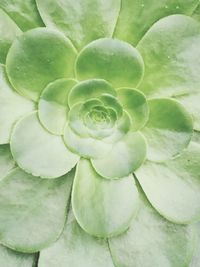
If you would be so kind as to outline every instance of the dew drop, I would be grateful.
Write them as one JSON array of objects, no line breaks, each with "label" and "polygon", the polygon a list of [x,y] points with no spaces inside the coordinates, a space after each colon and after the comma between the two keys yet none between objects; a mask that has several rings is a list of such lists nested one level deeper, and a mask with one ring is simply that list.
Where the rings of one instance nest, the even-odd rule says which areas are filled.
[{"label": "dew drop", "polygon": [[141,6],[143,9],[145,5],[144,4],[143,2],[141,5]]},{"label": "dew drop", "polygon": [[165,5],[165,9],[168,9],[168,5]]},{"label": "dew drop", "polygon": [[176,5],[176,9],[179,9],[181,7],[177,6]]}]

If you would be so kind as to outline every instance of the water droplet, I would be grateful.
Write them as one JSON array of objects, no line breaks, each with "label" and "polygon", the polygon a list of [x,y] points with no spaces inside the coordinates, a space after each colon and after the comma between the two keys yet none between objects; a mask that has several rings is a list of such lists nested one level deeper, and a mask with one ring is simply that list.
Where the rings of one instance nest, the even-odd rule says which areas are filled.
[{"label": "water droplet", "polygon": [[170,56],[167,56],[168,59],[170,59]]},{"label": "water droplet", "polygon": [[143,2],[141,5],[141,6],[143,9],[145,5],[144,4]]},{"label": "water droplet", "polygon": [[177,6],[176,5],[176,9],[179,9],[181,7]]},{"label": "water droplet", "polygon": [[168,9],[168,5],[165,5],[165,9]]}]

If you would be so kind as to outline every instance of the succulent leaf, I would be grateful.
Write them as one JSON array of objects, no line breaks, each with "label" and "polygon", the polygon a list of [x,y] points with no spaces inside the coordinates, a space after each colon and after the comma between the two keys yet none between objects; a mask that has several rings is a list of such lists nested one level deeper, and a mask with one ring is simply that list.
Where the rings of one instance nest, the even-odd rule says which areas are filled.
[{"label": "succulent leaf", "polygon": [[10,18],[1,8],[0,11],[0,26],[1,24],[0,31],[0,63],[1,63],[5,64],[6,57],[9,49],[12,43],[16,37],[17,36],[21,34],[21,30],[19,28]]},{"label": "succulent leaf", "polygon": [[[86,232],[92,235],[105,238],[109,236],[117,235],[124,232],[129,226],[133,217],[135,216],[138,210],[139,197],[137,188],[132,175],[125,177],[119,180],[109,180],[105,179],[95,172],[91,164],[88,160],[81,159],[78,164],[74,181],[72,195],[72,207],[77,221]],[[126,206],[126,209],[122,208]]]},{"label": "succulent leaf", "polygon": [[165,267],[174,266],[172,267],[188,266],[192,257],[196,242],[196,234],[194,226],[186,226],[174,224],[166,220],[157,213],[143,196],[140,210],[137,217],[132,223],[128,231],[122,235],[111,239],[109,241],[112,257],[116,266],[132,267],[134,262],[134,267],[142,267],[140,266],[148,267],[152,266],[159,267]]},{"label": "succulent leaf", "polygon": [[67,121],[67,115],[69,110],[68,103],[68,95],[72,87],[77,83],[75,80],[71,79],[60,79],[53,82],[51,83],[45,88],[40,97],[38,107],[38,112],[39,118],[44,127],[48,130],[53,134],[57,135],[61,135],[63,134],[65,125]]},{"label": "succulent leaf", "polygon": [[32,267],[35,265],[36,259],[36,255],[32,254],[30,254],[20,253],[5,247],[2,245],[0,245],[0,263],[2,266],[11,267]]},{"label": "succulent leaf", "polygon": [[140,54],[134,47],[127,43],[119,40],[108,38],[102,38],[104,39],[99,39],[92,42],[85,47],[83,49],[79,54],[76,63],[76,68],[77,76],[79,80],[84,80],[88,79],[99,78],[104,79],[111,83],[116,87],[136,87],[142,79],[144,71],[144,65],[143,60]]},{"label": "succulent leaf", "polygon": [[0,186],[0,241],[5,245],[17,251],[20,251],[28,253],[36,252],[43,248],[48,246],[59,237],[63,229],[66,219],[66,208],[70,195],[74,172],[73,171],[64,176],[57,179],[42,179],[26,173],[17,167],[1,181]]},{"label": "succulent leaf", "polygon": [[75,220],[74,221],[66,225],[62,235],[58,241],[52,246],[42,251],[41,253],[38,267],[53,267],[57,266],[61,267],[72,266],[81,267],[85,266],[90,267],[100,267],[104,266],[109,267],[114,267],[111,257],[108,245],[106,240],[101,239],[97,239],[89,235],[84,231],[80,227]]},{"label": "succulent leaf", "polygon": [[32,101],[28,100],[21,96],[13,89],[8,80],[5,71],[5,67],[2,65],[0,65],[0,123],[1,127],[0,136],[0,144],[5,144],[10,142],[10,138],[13,126],[19,119],[28,113],[34,110],[35,108],[34,104]]},{"label": "succulent leaf", "polygon": [[50,133],[44,129],[40,123],[36,112],[35,112],[28,115],[17,122],[12,133],[11,140],[11,148],[12,154],[15,160],[20,167],[27,172],[35,176],[39,176],[47,179],[60,177],[70,171],[76,164],[79,158],[80,157],[68,150],[60,136],[56,136]]},{"label": "succulent leaf", "polygon": [[59,0],[53,1],[55,0],[36,0],[39,11],[42,18],[44,22],[47,27],[59,30],[63,32],[66,36],[70,38],[78,49],[82,48],[84,46],[94,40],[99,38],[106,37],[111,37],[114,31],[120,9],[121,1],[119,0],[83,0],[76,0],[76,4],[70,0],[64,0],[66,1]]},{"label": "succulent leaf", "polygon": [[150,110],[149,120],[145,126],[142,130],[142,132],[145,136],[147,141],[147,158],[152,161],[162,162],[169,158],[176,156],[181,153],[183,149],[187,147],[192,137],[193,131],[193,125],[192,118],[185,108],[177,101],[173,99],[167,98],[155,98],[148,101]]},{"label": "succulent leaf", "polygon": [[75,267],[198,267],[199,265],[200,177],[200,107],[199,103],[200,91],[200,45],[199,0],[75,0],[0,0],[0,244],[0,267],[64,267],[69,265]]},{"label": "succulent leaf", "polygon": [[[71,42],[60,33],[55,31],[44,28],[36,28],[25,33],[16,39],[9,50],[6,61],[6,67],[8,76],[11,83],[18,92],[31,99],[37,101],[43,89],[51,82],[60,78],[71,78],[74,76],[73,71],[73,65],[76,55],[76,51]],[[48,68],[46,68],[46,64],[48,64]]]}]

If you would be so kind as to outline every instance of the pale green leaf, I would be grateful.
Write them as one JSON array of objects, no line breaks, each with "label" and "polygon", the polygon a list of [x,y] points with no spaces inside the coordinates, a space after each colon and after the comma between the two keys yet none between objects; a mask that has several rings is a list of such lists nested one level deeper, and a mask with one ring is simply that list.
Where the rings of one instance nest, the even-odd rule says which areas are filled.
[{"label": "pale green leaf", "polygon": [[135,173],[144,191],[152,205],[156,208],[157,211],[169,220],[176,223],[191,223],[200,219],[200,146],[198,143],[191,142],[189,147],[177,158],[160,163],[147,162]]},{"label": "pale green leaf", "polygon": [[55,29],[62,31],[66,36],[70,38],[78,49],[82,47],[93,40],[104,37],[111,37],[113,33],[119,12],[120,8],[121,0],[115,0],[76,0],[76,2],[69,0],[36,0],[39,11],[46,26]]},{"label": "pale green leaf", "polygon": [[127,111],[131,118],[132,126],[131,124],[131,129],[136,131],[137,130],[141,129],[146,123],[148,119],[149,115],[149,109],[146,97],[139,91],[135,89],[129,88],[121,88],[117,91],[117,95],[120,102],[125,110]]},{"label": "pale green leaf", "polygon": [[149,105],[150,111],[149,119],[146,125],[142,130],[142,132],[145,136],[147,141],[147,158],[152,161],[161,162],[169,158],[176,156],[181,153],[183,149],[187,147],[191,139],[193,132],[193,125],[192,118],[185,108],[177,101],[173,99],[167,98],[155,98],[148,101]]},{"label": "pale green leaf", "polygon": [[36,255],[30,254],[25,254],[14,251],[1,245],[0,246],[0,266],[5,267],[33,267],[36,260]]},{"label": "pale green leaf", "polygon": [[10,142],[10,137],[12,129],[14,125],[21,117],[35,109],[34,103],[31,101],[19,95],[11,86],[7,79],[3,65],[0,65],[0,123],[1,127],[0,136],[0,144],[5,144]]},{"label": "pale green leaf", "polygon": [[21,34],[21,31],[12,19],[1,9],[0,10],[0,50],[0,63],[5,63],[6,59],[7,53],[13,41],[16,37],[17,36]]},{"label": "pale green leaf", "polygon": [[44,250],[40,253],[39,266],[37,267],[64,267],[68,266],[79,267],[114,267],[108,246],[107,241],[102,239],[98,239],[89,235],[81,229],[79,225],[74,221],[65,226],[65,230],[60,238],[55,244]]},{"label": "pale green leaf", "polygon": [[138,215],[131,225],[128,231],[122,235],[109,240],[111,252],[115,266],[120,267],[184,267],[188,267],[192,257],[196,243],[196,238],[194,228],[193,226],[189,226],[177,225],[169,222],[160,216],[142,196],[142,203]]},{"label": "pale green leaf", "polygon": [[74,176],[74,171],[71,172],[64,176],[57,179],[49,180],[39,178],[26,173],[20,169],[16,168],[0,182],[0,241],[5,245],[16,250],[29,253],[38,251],[48,246],[57,240],[63,230],[66,219],[67,211],[67,205],[71,190],[72,181]]},{"label": "pale green leaf", "polygon": [[9,172],[9,171],[13,169],[15,165],[15,162],[11,154],[10,150],[10,146],[8,145],[0,145],[0,179],[7,175]]},{"label": "pale green leaf", "polygon": [[83,229],[90,234],[95,236],[104,238],[120,234],[127,230],[133,218],[137,213],[138,209],[139,197],[133,176],[131,175],[118,180],[109,180],[105,179],[96,173],[88,160],[81,159],[77,167],[72,194],[72,206],[74,214],[78,222]]},{"label": "pale green leaf", "polygon": [[191,15],[193,11],[197,5],[199,1],[197,0],[122,0],[121,9],[116,28],[114,35],[114,37],[121,39],[135,45],[137,44],[151,26],[161,18],[174,14],[182,14]]},{"label": "pale green leaf", "polygon": [[51,133],[59,135],[63,134],[65,123],[66,125],[67,119],[67,115],[69,110],[68,103],[68,95],[72,87],[77,83],[75,80],[69,79],[60,79],[49,84],[42,93],[39,100],[39,104],[38,106],[39,110],[38,114],[41,122],[47,130],[49,130]]},{"label": "pale green leaf", "polygon": [[35,0],[1,0],[0,3],[0,8],[2,8],[15,22],[23,31],[26,31],[33,28],[40,27],[44,25],[38,12],[36,5]]},{"label": "pale green leaf", "polygon": [[200,23],[190,17],[183,15],[174,15],[163,18],[154,24],[145,35],[139,43],[137,47],[141,54],[145,63],[145,73],[143,81],[140,86],[139,89],[149,96],[173,96],[182,95],[182,94],[199,92],[200,82],[199,76],[200,70]]},{"label": "pale green leaf", "polygon": [[43,178],[56,178],[61,176],[65,174],[73,168],[76,164],[79,158],[77,155],[68,150],[63,141],[61,137],[52,134],[45,130],[40,123],[36,112],[34,112],[21,119],[15,126],[11,138],[11,149],[13,156],[17,163],[22,169],[31,174],[35,176],[39,176]]},{"label": "pale green leaf", "polygon": [[116,87],[136,87],[142,79],[144,71],[144,65],[143,60],[139,52],[136,48],[125,42],[115,39],[107,38],[103,38],[94,41],[87,45],[79,54],[76,63],[76,70],[77,76],[79,80],[83,80],[95,78],[99,78],[104,79],[111,83]]},{"label": "pale green leaf", "polygon": [[102,176],[108,179],[114,179],[124,177],[130,174],[142,165],[146,157],[146,143],[144,137],[140,133],[131,131],[117,142],[113,146],[111,150],[103,157],[91,160],[93,166],[97,173]]},{"label": "pale green leaf", "polygon": [[70,41],[59,32],[45,28],[36,28],[25,33],[16,39],[9,50],[6,62],[6,67],[9,79],[11,83],[18,92],[31,99],[37,101],[43,89],[51,82],[61,78],[73,78],[74,64],[76,55],[76,51]]}]

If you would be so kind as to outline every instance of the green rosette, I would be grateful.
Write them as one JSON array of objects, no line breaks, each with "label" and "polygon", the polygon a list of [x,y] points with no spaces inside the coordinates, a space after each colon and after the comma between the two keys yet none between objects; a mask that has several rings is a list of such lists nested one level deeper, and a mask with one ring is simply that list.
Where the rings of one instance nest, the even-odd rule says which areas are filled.
[{"label": "green rosette", "polygon": [[199,255],[200,189],[200,106],[200,9],[198,0],[165,1],[95,0],[31,0],[25,1],[1,0],[0,5],[0,195],[0,267],[159,267],[198,267],[200,263]]}]

